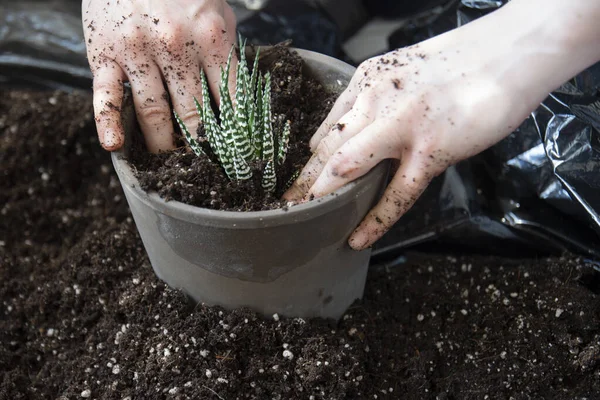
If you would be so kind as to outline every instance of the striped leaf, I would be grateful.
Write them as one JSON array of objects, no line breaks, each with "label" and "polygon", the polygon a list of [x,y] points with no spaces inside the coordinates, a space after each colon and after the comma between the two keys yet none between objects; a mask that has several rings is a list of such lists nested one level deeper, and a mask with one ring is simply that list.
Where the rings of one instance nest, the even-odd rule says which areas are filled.
[{"label": "striped leaf", "polygon": [[[233,158],[228,153],[228,149],[223,138],[223,136],[211,106],[211,100],[206,77],[203,71],[201,75],[203,104],[202,105],[202,112],[207,139],[211,148],[219,160],[227,175],[231,179],[235,179],[235,169],[233,164],[230,160]],[[196,99],[196,107],[197,109],[201,106]]]},{"label": "striped leaf", "polygon": [[220,99],[220,110],[221,125],[220,123],[221,138],[224,142],[224,146],[226,150],[221,161],[225,170],[233,170],[234,172],[232,179],[238,179],[235,164],[235,160],[237,152],[235,142],[236,132],[235,116],[233,106],[230,95],[228,81],[233,52],[233,48],[229,54],[225,69],[221,68],[219,91]]},{"label": "striped leaf", "polygon": [[271,77],[268,71],[265,75],[265,84],[263,92],[262,106],[263,108],[262,117],[262,161],[272,161],[274,158],[274,141],[272,124],[271,101]]},{"label": "striped leaf", "polygon": [[251,139],[249,135],[247,108],[247,86],[250,80],[248,70],[245,64],[245,58],[242,58],[237,68],[236,75],[236,91],[235,122],[236,126],[234,139],[237,153],[244,159],[247,161],[251,161],[253,157],[253,149],[251,143]]},{"label": "striped leaf", "polygon": [[201,156],[205,154],[198,142],[193,138],[188,129],[177,113],[173,111],[175,118],[189,145],[192,150],[197,156]]},{"label": "striped leaf", "polygon": [[255,157],[260,160],[262,156],[262,145],[263,139],[262,135],[263,113],[263,99],[262,82],[263,80],[262,75],[259,71],[258,76],[258,80],[256,84],[256,91],[255,114],[253,124],[253,132],[252,141],[255,153]]},{"label": "striped leaf", "polygon": [[271,193],[275,190],[276,186],[276,175],[274,167],[274,163],[273,160],[269,160],[266,165],[263,172],[262,183],[261,183],[263,188],[267,193]]},{"label": "striped leaf", "polygon": [[257,137],[256,133],[257,127],[254,120],[257,118],[257,114],[260,115],[261,109],[260,105],[256,100],[261,98],[261,86],[260,81],[256,82],[259,78],[258,63],[260,51],[260,48],[257,48],[253,66],[252,73],[248,87],[247,100],[247,108],[248,120],[249,136],[252,145],[256,148],[254,141]]},{"label": "striped leaf", "polygon": [[291,121],[287,120],[283,128],[280,136],[278,142],[278,147],[277,164],[280,168],[284,163],[286,159],[288,148],[291,129]]}]

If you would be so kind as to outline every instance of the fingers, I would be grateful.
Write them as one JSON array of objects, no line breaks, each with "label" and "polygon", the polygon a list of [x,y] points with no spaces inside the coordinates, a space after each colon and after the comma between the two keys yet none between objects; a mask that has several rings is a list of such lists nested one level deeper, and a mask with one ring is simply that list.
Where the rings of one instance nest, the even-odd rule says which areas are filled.
[{"label": "fingers", "polygon": [[153,63],[147,63],[144,68],[131,69],[134,73],[130,73],[129,80],[131,84],[134,102],[137,118],[144,136],[148,150],[153,153],[170,150],[175,147],[173,136],[173,125],[171,117],[171,113],[166,90],[165,90],[159,68]]},{"label": "fingers", "polygon": [[121,119],[121,110],[123,95],[123,82],[125,75],[123,71],[117,63],[110,59],[99,66],[94,72],[93,89],[94,93],[93,98],[93,102],[95,118],[99,139],[102,147],[109,151],[113,151],[118,149],[124,144],[124,132]]},{"label": "fingers", "polygon": [[385,121],[378,121],[368,126],[357,135],[346,142],[332,155],[308,193],[308,197],[321,197],[333,192],[348,183],[366,174],[381,161],[388,158],[396,158],[400,155],[395,146],[389,145],[389,127]]},{"label": "fingers", "polygon": [[175,67],[172,69],[163,66],[163,75],[165,79],[171,99],[174,110],[177,113],[191,133],[195,134],[200,121],[194,102],[194,97],[201,101],[202,97],[202,93],[200,75],[200,65],[191,63],[188,65]]},{"label": "fingers", "polygon": [[349,112],[352,108],[356,100],[356,92],[354,92],[350,89],[346,89],[335,102],[330,112],[311,139],[310,144],[311,151],[315,152],[320,142],[332,129],[342,116]]},{"label": "fingers", "polygon": [[389,230],[414,203],[419,197],[428,185],[432,177],[427,171],[424,166],[413,157],[408,156],[403,162],[401,166],[384,193],[383,197],[373,209],[368,214],[351,236],[349,240],[349,245],[356,250],[362,250],[369,247]]},{"label": "fingers", "polygon": [[370,123],[370,117],[361,112],[357,112],[353,110],[344,115],[332,128],[326,137],[321,140],[314,153],[308,162],[302,170],[298,178],[284,195],[284,199],[291,201],[299,201],[306,195],[315,182],[319,177],[330,158],[344,143],[357,134],[366,126]]},{"label": "fingers", "polygon": [[[206,75],[209,88],[218,105],[220,105],[220,98],[219,89],[221,78],[221,68],[225,69],[228,58],[234,45],[235,41],[231,41],[227,32],[223,33],[219,32],[219,35],[209,35],[208,37],[212,43],[220,43],[211,48],[210,52],[201,54],[200,59],[202,67]],[[236,52],[233,51],[229,73],[228,86],[229,92],[232,100],[235,100],[236,82],[236,71],[238,63]]]},{"label": "fingers", "polygon": [[229,41],[233,44],[237,42],[236,29],[237,24],[237,20],[235,14],[233,10],[229,4],[225,3],[224,6],[224,17],[226,28],[227,33]]}]

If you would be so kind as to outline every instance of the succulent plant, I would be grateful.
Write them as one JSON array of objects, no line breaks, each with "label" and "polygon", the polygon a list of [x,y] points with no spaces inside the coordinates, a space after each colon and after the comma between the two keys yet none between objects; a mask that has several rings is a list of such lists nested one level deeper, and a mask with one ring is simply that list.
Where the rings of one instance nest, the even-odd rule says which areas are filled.
[{"label": "succulent plant", "polygon": [[[234,47],[230,53],[225,68],[221,68],[221,76],[219,88],[220,99],[219,118],[216,117],[211,105],[211,100],[205,73],[201,70],[202,104],[194,97],[197,111],[202,122],[208,144],[222,166],[229,179],[238,181],[250,179],[253,174],[251,165],[264,165],[262,173],[262,186],[266,193],[272,193],[277,186],[276,171],[285,161],[287,153],[290,133],[290,121],[283,122],[284,116],[273,117],[271,107],[271,77],[269,71],[263,75],[258,68],[259,50],[257,50],[251,74],[245,55],[246,42],[242,43],[240,50],[240,58],[236,72],[236,84],[235,99],[231,98],[228,81]],[[199,143],[191,134],[179,116],[174,112],[176,120],[193,152],[198,156],[207,156]],[[274,128],[274,120],[282,127],[277,133]]]}]

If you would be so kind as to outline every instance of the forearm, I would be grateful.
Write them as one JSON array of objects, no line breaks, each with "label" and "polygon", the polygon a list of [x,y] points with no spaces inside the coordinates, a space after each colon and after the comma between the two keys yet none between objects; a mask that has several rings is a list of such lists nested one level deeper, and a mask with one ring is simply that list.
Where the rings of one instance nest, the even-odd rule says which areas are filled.
[{"label": "forearm", "polygon": [[546,92],[551,91],[587,67],[600,60],[600,0],[513,0],[503,9],[499,10],[495,27],[511,39],[511,43],[516,61],[521,63],[519,74],[531,84],[536,84]]},{"label": "forearm", "polygon": [[[523,110],[527,113],[544,99],[547,94],[584,69],[600,60],[600,0],[513,0],[503,8],[452,32],[442,35],[439,40],[445,41],[444,46],[451,49],[459,42],[461,49],[471,49],[465,54],[457,54],[465,63],[474,65],[474,73],[482,75],[482,79],[495,80],[500,90],[510,92],[514,99],[511,106],[516,110]],[[482,69],[482,60],[486,67]]]}]

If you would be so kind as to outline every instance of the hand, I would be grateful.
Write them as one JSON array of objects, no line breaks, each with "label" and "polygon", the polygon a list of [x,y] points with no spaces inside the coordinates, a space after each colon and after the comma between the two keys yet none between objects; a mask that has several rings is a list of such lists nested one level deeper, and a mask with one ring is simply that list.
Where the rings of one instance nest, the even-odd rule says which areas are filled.
[{"label": "hand", "polygon": [[[381,200],[368,214],[349,239],[350,247],[359,250],[369,247],[387,231],[416,201],[432,179],[452,164],[476,154],[495,143],[515,129],[549,92],[573,74],[591,64],[597,56],[590,55],[590,48],[570,50],[564,37],[551,37],[557,28],[546,29],[547,17],[559,13],[564,4],[556,4],[550,9],[537,0],[515,0],[501,10],[463,27],[413,46],[370,59],[360,65],[346,90],[342,93],[329,114],[310,142],[313,155],[296,181],[284,196],[287,201],[303,201],[328,194],[366,173],[384,159],[396,160],[397,169]],[[566,17],[563,29],[568,32],[574,17]],[[532,10],[539,10],[540,20],[531,22]],[[594,32],[580,36],[590,42],[596,37]],[[591,7],[584,2],[579,1],[580,7]],[[591,17],[590,26],[598,26]],[[532,32],[532,25],[541,31]]]},{"label": "hand", "polygon": [[[172,115],[169,103],[169,95],[175,110],[182,118],[192,133],[196,131],[199,121],[193,101],[194,96],[201,101],[200,69],[205,70],[211,92],[218,98],[218,84],[220,80],[220,66],[224,65],[235,40],[236,23],[233,11],[224,0],[128,0],[82,0],[83,22],[88,58],[94,77],[94,109],[100,142],[105,149],[112,151],[120,148],[125,140],[120,115],[124,81],[130,81],[136,113],[149,150],[155,152],[174,148]],[[235,90],[235,59],[230,76],[230,90]]]}]

